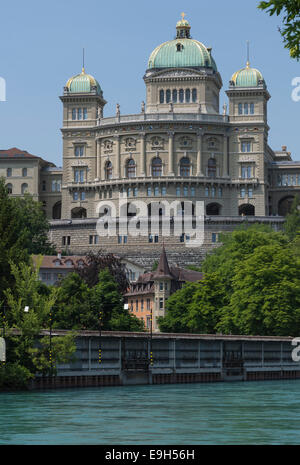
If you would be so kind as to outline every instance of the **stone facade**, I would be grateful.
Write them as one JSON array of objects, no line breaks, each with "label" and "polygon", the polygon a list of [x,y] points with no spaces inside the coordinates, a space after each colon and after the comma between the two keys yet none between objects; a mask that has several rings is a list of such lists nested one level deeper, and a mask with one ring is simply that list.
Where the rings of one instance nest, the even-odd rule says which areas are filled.
[{"label": "stone facade", "polygon": [[[83,69],[81,74],[69,79],[60,98],[63,106],[62,136],[63,140],[63,166],[61,170],[49,164],[43,167],[36,165],[29,191],[43,202],[46,214],[51,221],[51,238],[58,247],[77,253],[100,247],[129,253],[133,256],[149,248],[153,251],[162,240],[160,232],[157,237],[130,237],[117,231],[116,235],[97,238],[96,219],[110,213],[118,217],[127,213],[133,218],[137,212],[136,201],[142,201],[146,208],[140,216],[151,214],[150,205],[162,201],[179,202],[179,210],[185,210],[184,201],[192,202],[194,215],[196,202],[203,202],[206,217],[204,247],[213,245],[219,232],[237,227],[243,217],[278,225],[283,222],[277,216],[285,216],[296,193],[300,194],[300,162],[293,161],[286,147],[274,152],[268,144],[269,131],[267,109],[270,95],[261,73],[247,63],[246,67],[234,74],[227,90],[228,103],[220,109],[219,95],[223,82],[212,56],[212,50],[190,37],[190,25],[186,20],[176,23],[177,38],[157,47],[150,56],[144,79],[146,87],[146,98],[137,114],[123,115],[118,104],[114,116],[103,117],[105,102],[99,83]],[[177,251],[186,239],[174,236],[163,238],[168,250]],[[1,157],[0,168],[5,176],[8,162]]]}]

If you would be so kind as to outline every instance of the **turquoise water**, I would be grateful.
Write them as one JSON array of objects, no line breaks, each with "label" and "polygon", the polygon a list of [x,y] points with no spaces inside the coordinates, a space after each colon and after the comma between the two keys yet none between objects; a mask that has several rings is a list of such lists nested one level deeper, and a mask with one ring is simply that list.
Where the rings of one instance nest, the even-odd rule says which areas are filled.
[{"label": "turquoise water", "polygon": [[49,445],[60,445],[135,444],[139,445],[240,444],[300,444],[300,380],[289,381],[246,382],[228,383],[112,387],[71,389],[52,391],[12,393],[0,393],[0,444]]}]

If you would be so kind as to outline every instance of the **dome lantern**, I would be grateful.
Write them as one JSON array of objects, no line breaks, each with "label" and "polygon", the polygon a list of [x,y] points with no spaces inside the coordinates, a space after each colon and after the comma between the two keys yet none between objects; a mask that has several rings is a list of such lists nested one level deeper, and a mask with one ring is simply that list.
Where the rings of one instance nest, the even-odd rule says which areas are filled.
[{"label": "dome lantern", "polygon": [[181,15],[182,19],[177,22],[176,26],[177,34],[176,36],[178,39],[183,38],[190,38],[190,30],[191,28],[188,21],[184,19],[185,17],[185,13],[181,13]]}]

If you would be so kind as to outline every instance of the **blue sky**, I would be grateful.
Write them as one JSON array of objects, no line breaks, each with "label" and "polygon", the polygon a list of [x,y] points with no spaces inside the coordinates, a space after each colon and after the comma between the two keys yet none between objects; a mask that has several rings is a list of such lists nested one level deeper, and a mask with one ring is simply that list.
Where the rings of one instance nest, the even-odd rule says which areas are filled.
[{"label": "blue sky", "polygon": [[246,41],[250,41],[250,64],[262,72],[272,97],[269,103],[270,146],[275,150],[286,144],[294,159],[300,160],[299,134],[300,102],[294,102],[291,97],[293,88],[291,82],[294,77],[300,76],[300,62],[291,60],[277,29],[281,24],[280,18],[272,17],[257,9],[258,0],[184,0],[150,0],[109,1],[95,0],[54,0],[50,2],[31,0],[15,0],[11,2],[2,2],[0,36],[0,74],[7,82],[7,102],[0,102],[0,149],[16,146],[62,166],[62,146],[60,129],[62,118],[62,105],[59,97],[68,78],[80,72],[82,64],[82,49],[85,48],[85,69],[100,82],[107,103],[103,116],[109,116],[115,113],[116,102],[120,104],[122,114],[139,113],[141,100],[145,100],[145,89],[143,77],[151,51],[159,44],[174,37],[176,23],[183,10],[190,22],[192,36],[211,48],[223,81],[220,108],[227,99],[224,92],[233,73],[246,64]]}]

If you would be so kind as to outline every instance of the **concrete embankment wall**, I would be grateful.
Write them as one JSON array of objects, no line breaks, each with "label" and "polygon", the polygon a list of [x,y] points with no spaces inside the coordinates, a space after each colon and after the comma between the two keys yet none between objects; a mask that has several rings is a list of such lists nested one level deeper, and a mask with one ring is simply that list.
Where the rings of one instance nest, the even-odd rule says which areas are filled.
[{"label": "concrete embankment wall", "polygon": [[[230,381],[242,381],[282,379],[293,379],[300,378],[300,363],[292,360],[292,351],[295,347],[291,345],[292,337],[230,336],[212,335],[174,334],[155,333],[152,337],[147,333],[102,332],[101,335],[94,331],[79,332],[76,342],[77,349],[75,355],[75,360],[71,363],[57,366],[56,375],[51,377],[37,377],[32,383],[31,387],[38,389],[93,386],[116,386],[132,384],[162,384]],[[61,335],[64,331],[58,331],[52,335]]]}]

